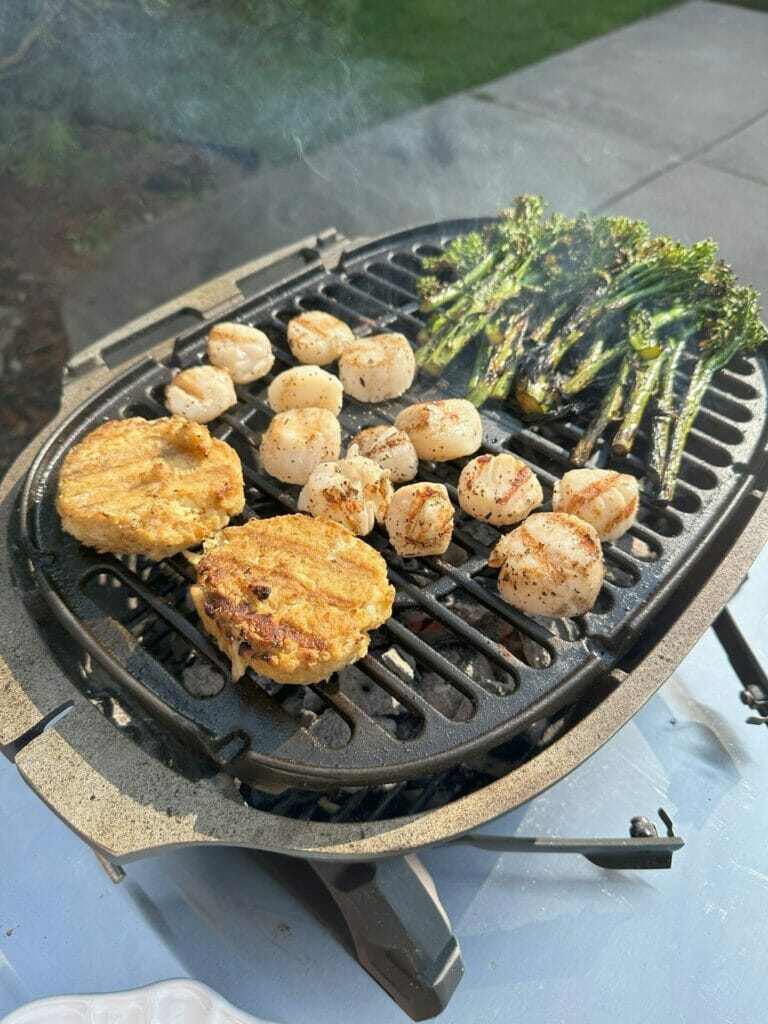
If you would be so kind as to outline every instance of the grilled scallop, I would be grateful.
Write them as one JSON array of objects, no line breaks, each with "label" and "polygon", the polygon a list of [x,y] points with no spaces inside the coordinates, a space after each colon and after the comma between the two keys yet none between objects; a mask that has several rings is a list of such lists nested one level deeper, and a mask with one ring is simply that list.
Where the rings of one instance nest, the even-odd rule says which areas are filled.
[{"label": "grilled scallop", "polygon": [[384,469],[389,471],[392,483],[402,483],[414,479],[418,470],[418,457],[412,442],[406,433],[392,426],[383,425],[364,428],[353,439],[352,444],[357,447],[359,454],[376,462]]},{"label": "grilled scallop", "polygon": [[327,409],[337,416],[342,409],[343,391],[341,380],[316,365],[305,365],[288,369],[277,375],[269,386],[268,393],[268,401],[274,411],[281,412],[289,409],[314,407]]},{"label": "grilled scallop", "polygon": [[415,358],[410,344],[402,334],[391,333],[371,336],[357,339],[347,345],[339,363],[339,373],[345,392],[361,402],[374,403],[401,396],[412,384],[416,373]]},{"label": "grilled scallop", "polygon": [[395,420],[395,426],[408,434],[420,459],[439,461],[445,461],[473,454],[482,444],[482,423],[477,409],[466,399],[447,399],[411,405],[400,413]]},{"label": "grilled scallop", "polygon": [[369,646],[368,631],[384,623],[391,613],[395,589],[388,584],[386,565],[380,554],[336,522],[299,515],[289,515],[254,521],[224,530],[205,546],[205,552],[197,568],[197,583],[189,592],[203,623],[231,662],[233,678],[240,678],[248,667],[280,683],[298,684],[315,683],[364,656]]},{"label": "grilled scallop", "polygon": [[253,327],[236,323],[219,323],[212,327],[207,340],[207,352],[210,363],[226,371],[235,383],[242,384],[249,383],[262,378],[271,370],[275,359],[270,341],[265,333]]},{"label": "grilled scallop", "polygon": [[544,500],[542,489],[537,478],[526,464],[511,454],[502,453],[498,455],[485,454],[477,457],[467,464],[461,472],[458,485],[458,497],[460,506],[468,515],[496,526],[509,526],[521,521]]},{"label": "grilled scallop", "polygon": [[449,547],[452,536],[454,520],[454,511],[444,484],[416,483],[398,489],[392,498],[385,522],[390,541],[398,554],[404,558],[443,554]]},{"label": "grilled scallop", "polygon": [[227,444],[211,436],[207,428],[180,416],[149,421],[139,417],[108,421],[90,433],[66,455],[61,471],[56,504],[65,530],[90,547],[119,554],[138,554],[158,560],[192,547],[225,526],[230,518],[244,508],[243,476],[237,453]]},{"label": "grilled scallop", "polygon": [[352,454],[339,461],[320,464],[314,468],[298,499],[298,508],[316,517],[325,517],[341,524],[358,536],[364,536],[371,532],[376,522],[383,522],[393,494],[388,472],[371,460],[354,454],[357,449],[352,449]]},{"label": "grilled scallop", "polygon": [[553,496],[553,511],[567,513],[578,517],[592,525],[603,541],[617,540],[636,522],[639,499],[638,481],[631,475],[605,470],[585,468],[568,471],[554,487]]},{"label": "grilled scallop", "polygon": [[339,422],[329,410],[321,408],[289,409],[277,414],[270,423],[262,438],[260,450],[263,465],[267,472],[283,482],[293,484],[305,484],[314,468],[320,463],[334,461],[339,458],[341,443],[341,434]]},{"label": "grilled scallop", "polygon": [[198,423],[206,423],[216,418],[237,402],[237,398],[232,379],[226,371],[215,366],[203,365],[181,371],[175,375],[165,392],[166,406],[173,415],[183,416]]},{"label": "grilled scallop", "polygon": [[529,517],[523,524],[501,538],[491,554],[488,564],[492,567],[502,567],[497,581],[500,594],[507,603],[525,613],[557,617],[570,617],[587,612],[596,601],[603,579],[603,560],[599,537],[591,525],[574,516],[561,513],[537,513]]},{"label": "grilled scallop", "polygon": [[325,365],[339,359],[348,344],[354,340],[354,334],[347,324],[327,313],[320,311],[307,311],[292,319],[287,326],[287,338],[290,349],[296,359],[305,364]]}]

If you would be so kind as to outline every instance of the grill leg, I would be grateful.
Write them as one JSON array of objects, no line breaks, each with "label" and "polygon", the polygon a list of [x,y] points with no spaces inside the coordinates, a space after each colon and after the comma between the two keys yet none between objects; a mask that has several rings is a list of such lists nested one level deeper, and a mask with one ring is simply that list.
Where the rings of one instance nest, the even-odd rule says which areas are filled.
[{"label": "grill leg", "polygon": [[730,662],[743,688],[742,699],[745,704],[756,711],[758,715],[747,720],[754,724],[768,724],[768,676],[753,649],[742,634],[729,610],[727,605],[713,622],[714,631]]},{"label": "grill leg", "polygon": [[445,1008],[462,976],[464,968],[458,943],[452,932],[448,918],[439,900],[432,878],[415,855],[358,863],[332,861],[311,861],[311,866],[336,903],[348,925],[359,962],[413,1020],[423,1020],[437,1015]]}]

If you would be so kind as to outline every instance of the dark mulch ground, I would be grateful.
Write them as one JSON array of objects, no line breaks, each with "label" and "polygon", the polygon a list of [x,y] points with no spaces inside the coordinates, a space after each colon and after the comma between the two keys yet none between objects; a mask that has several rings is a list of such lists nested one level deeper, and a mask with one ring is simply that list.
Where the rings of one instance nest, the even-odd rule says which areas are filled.
[{"label": "dark mulch ground", "polygon": [[25,445],[59,410],[62,370],[68,358],[68,343],[61,317],[61,299],[73,277],[104,257],[117,233],[154,218],[174,206],[195,200],[213,187],[225,187],[246,173],[240,165],[222,154],[179,143],[140,142],[131,132],[99,128],[88,129],[86,143],[90,152],[118,173],[95,173],[93,182],[58,182],[27,189],[16,180],[0,177],[0,362],[0,477]]}]

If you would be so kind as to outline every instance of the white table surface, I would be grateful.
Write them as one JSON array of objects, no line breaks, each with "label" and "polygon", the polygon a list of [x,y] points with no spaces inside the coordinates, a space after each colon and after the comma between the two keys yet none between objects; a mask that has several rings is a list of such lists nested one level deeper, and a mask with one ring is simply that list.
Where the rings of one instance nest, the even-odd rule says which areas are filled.
[{"label": "white table surface", "polygon": [[[762,1024],[766,1020],[764,966],[768,945],[768,816],[764,804],[768,783],[768,728],[747,725],[735,677],[710,630],[667,684],[606,747],[553,789],[495,824],[494,830],[523,835],[624,835],[631,816],[666,808],[686,843],[667,872],[608,872],[574,856],[498,855],[464,848],[433,850],[423,854],[462,947],[467,972],[440,1024],[485,1024],[495,1021],[646,1024],[647,1020]],[[163,854],[128,867],[128,878],[118,887],[110,882],[92,853],[29,791],[12,764],[0,758],[0,1016],[29,1000],[60,993],[117,990],[177,976],[199,978],[245,1011],[286,1024],[335,1024],[339,1021],[395,1022],[407,1019],[352,958],[344,944],[311,912],[312,893],[284,886],[266,859],[241,850],[187,850]],[[732,604],[738,623],[768,661],[768,548]]]}]

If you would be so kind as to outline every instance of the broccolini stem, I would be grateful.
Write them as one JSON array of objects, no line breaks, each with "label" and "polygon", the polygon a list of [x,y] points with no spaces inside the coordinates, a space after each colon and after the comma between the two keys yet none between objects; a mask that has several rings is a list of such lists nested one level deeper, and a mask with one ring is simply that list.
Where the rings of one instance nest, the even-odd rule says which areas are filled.
[{"label": "broccolini stem", "polygon": [[721,364],[716,360],[702,360],[696,364],[692,374],[688,389],[679,411],[672,436],[667,459],[663,469],[658,495],[661,501],[670,501],[673,497],[687,439],[699,411],[705,392],[715,373]]},{"label": "broccolini stem", "polygon": [[626,354],[630,344],[625,340],[618,345],[606,350],[601,346],[595,346],[578,368],[560,387],[561,394],[571,396],[576,394],[588,386],[603,368]]},{"label": "broccolini stem", "polygon": [[508,320],[501,342],[490,350],[490,357],[482,377],[468,391],[467,398],[479,408],[489,397],[504,397],[497,389],[505,376],[512,375],[523,346],[529,319],[530,306]]},{"label": "broccolini stem", "polygon": [[493,249],[488,255],[466,274],[455,281],[448,284],[443,289],[429,297],[422,299],[419,307],[422,312],[429,312],[448,302],[452,302],[468,290],[488,272],[501,257],[501,252]]},{"label": "broccolini stem", "polygon": [[634,355],[631,361],[634,366],[634,381],[628,397],[625,414],[620,427],[615,436],[612,447],[613,455],[624,456],[631,451],[649,400],[656,390],[661,372],[666,360],[666,352],[662,351],[658,356],[648,361]]},{"label": "broccolini stem", "polygon": [[668,343],[667,355],[661,380],[656,413],[653,418],[651,426],[651,447],[646,471],[648,479],[657,484],[661,479],[666,461],[672,425],[675,417],[674,406],[674,387],[676,375],[685,346],[688,334],[692,333],[692,329]]},{"label": "broccolini stem", "polygon": [[629,360],[625,360],[621,365],[612,385],[606,392],[597,413],[585,431],[582,437],[571,452],[571,463],[578,467],[584,466],[589,458],[599,438],[609,423],[620,417],[630,368]]}]

